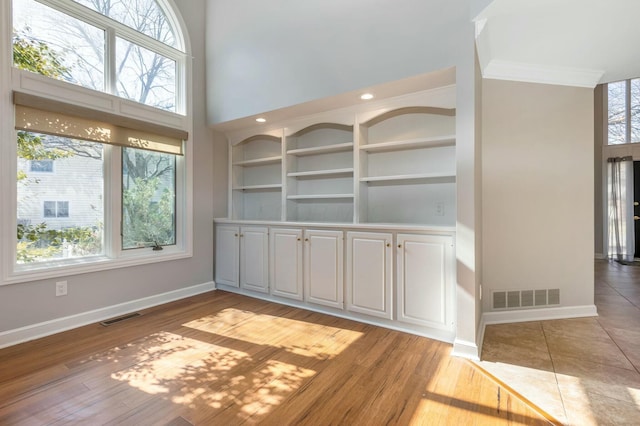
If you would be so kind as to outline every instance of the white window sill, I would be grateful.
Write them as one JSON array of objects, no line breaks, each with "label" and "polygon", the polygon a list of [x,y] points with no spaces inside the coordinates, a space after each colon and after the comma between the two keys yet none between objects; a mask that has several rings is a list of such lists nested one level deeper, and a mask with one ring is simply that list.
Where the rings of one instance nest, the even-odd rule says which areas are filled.
[{"label": "white window sill", "polygon": [[14,268],[14,272],[3,278],[0,285],[6,285],[32,281],[49,279],[108,270],[176,260],[192,257],[192,253],[171,247],[166,247],[161,251],[153,251],[151,247],[139,251],[125,252],[121,257],[116,259],[103,256],[73,259],[57,262],[47,262],[40,265],[35,264],[21,265]]}]

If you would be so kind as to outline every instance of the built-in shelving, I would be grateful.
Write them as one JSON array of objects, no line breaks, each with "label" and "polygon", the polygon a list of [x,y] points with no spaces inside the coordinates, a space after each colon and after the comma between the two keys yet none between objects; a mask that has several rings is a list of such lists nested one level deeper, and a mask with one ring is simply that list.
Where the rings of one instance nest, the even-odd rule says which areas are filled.
[{"label": "built-in shelving", "polygon": [[343,169],[338,169],[318,170],[302,172],[293,172],[287,173],[287,177],[310,178],[314,177],[321,178],[319,177],[338,176],[352,176],[354,172],[354,168],[341,168]]},{"label": "built-in shelving", "polygon": [[324,146],[296,149],[288,150],[286,154],[302,157],[300,156],[305,156],[323,154],[333,153],[346,152],[352,151],[354,146],[353,142],[346,142],[348,143],[343,143]]},{"label": "built-in shelving", "polygon": [[253,190],[281,190],[283,185],[279,184],[265,184],[263,185],[255,185],[239,186],[232,188],[235,190],[240,190],[244,191]]},{"label": "built-in shelving", "polygon": [[455,146],[455,135],[448,135],[448,136],[428,138],[419,138],[407,140],[393,141],[370,144],[360,146],[360,150],[371,152],[399,151],[403,150],[421,148],[434,147]]},{"label": "built-in shelving", "polygon": [[264,166],[262,165],[278,164],[282,162],[282,156],[281,155],[277,156],[269,157],[253,159],[251,160],[237,161],[233,163],[234,166],[251,167]]},{"label": "built-in shelving", "polygon": [[286,212],[287,219],[295,221],[313,221],[336,222],[353,221],[354,213],[354,137],[352,125],[325,122],[306,126],[298,130],[292,129],[291,134],[285,136],[286,146]]},{"label": "built-in shelving", "polygon": [[449,180],[455,182],[455,173],[451,172],[446,173],[433,173],[411,174],[399,175],[377,176],[372,176],[360,178],[360,182],[388,182],[390,183],[404,181],[408,182],[415,181],[428,181],[441,182],[445,180]]},{"label": "built-in shelving", "polygon": [[320,200],[343,199],[353,199],[355,194],[311,194],[309,195],[293,195],[287,196],[287,199],[292,200]]},{"label": "built-in shelving", "polygon": [[358,183],[358,223],[405,223],[451,225],[455,223],[455,113],[454,109],[413,106],[386,111],[363,122],[359,127],[358,162],[359,166]]},{"label": "built-in shelving", "polygon": [[329,111],[310,117],[300,117],[277,128],[270,127],[258,135],[241,129],[230,135],[229,174],[229,218],[239,220],[274,220],[283,222],[377,224],[409,224],[435,226],[455,226],[456,162],[455,109],[446,106],[455,105],[455,86],[442,88],[343,110]]},{"label": "built-in shelving", "polygon": [[230,217],[237,219],[247,220],[263,218],[273,220],[282,220],[282,201],[283,183],[282,172],[283,168],[282,137],[281,131],[270,134],[260,134],[242,138],[236,141],[231,140],[230,153],[230,164],[229,177],[231,185],[230,204]]}]

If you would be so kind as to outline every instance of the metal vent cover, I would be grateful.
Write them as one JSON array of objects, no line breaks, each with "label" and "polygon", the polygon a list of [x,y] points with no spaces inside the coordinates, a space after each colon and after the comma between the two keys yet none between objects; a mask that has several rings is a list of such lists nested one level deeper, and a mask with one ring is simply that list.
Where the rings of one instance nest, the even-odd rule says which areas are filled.
[{"label": "metal vent cover", "polygon": [[137,312],[133,312],[135,313],[132,313],[121,316],[106,320],[100,322],[101,325],[106,327],[122,321],[137,317],[143,315]]},{"label": "metal vent cover", "polygon": [[560,289],[533,289],[529,290],[496,290],[492,291],[492,308],[497,310],[502,309],[520,309],[556,305],[560,305]]}]

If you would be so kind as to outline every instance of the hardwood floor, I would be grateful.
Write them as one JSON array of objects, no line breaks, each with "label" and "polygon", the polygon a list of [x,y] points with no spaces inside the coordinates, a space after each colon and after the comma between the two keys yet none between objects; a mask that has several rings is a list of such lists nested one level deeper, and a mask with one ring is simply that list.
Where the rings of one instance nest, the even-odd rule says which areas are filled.
[{"label": "hardwood floor", "polygon": [[543,416],[486,375],[469,361],[449,356],[451,345],[416,336],[253,299],[221,291],[216,291],[143,311],[143,315],[105,327],[95,324],[0,350],[0,425],[122,424],[137,425],[233,425],[238,424],[359,425],[450,424],[454,425],[551,424]]}]

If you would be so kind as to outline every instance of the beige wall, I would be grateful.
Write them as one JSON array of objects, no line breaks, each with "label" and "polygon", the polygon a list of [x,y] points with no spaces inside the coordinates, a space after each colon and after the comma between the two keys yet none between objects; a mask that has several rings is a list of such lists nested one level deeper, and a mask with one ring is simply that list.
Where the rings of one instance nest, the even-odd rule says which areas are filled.
[{"label": "beige wall", "polygon": [[559,288],[562,307],[593,305],[594,295],[593,249],[594,245],[594,118],[594,95],[592,89],[491,80],[484,80],[482,91],[482,123],[483,267],[482,282],[484,291],[483,312],[490,311],[491,290]]}]

